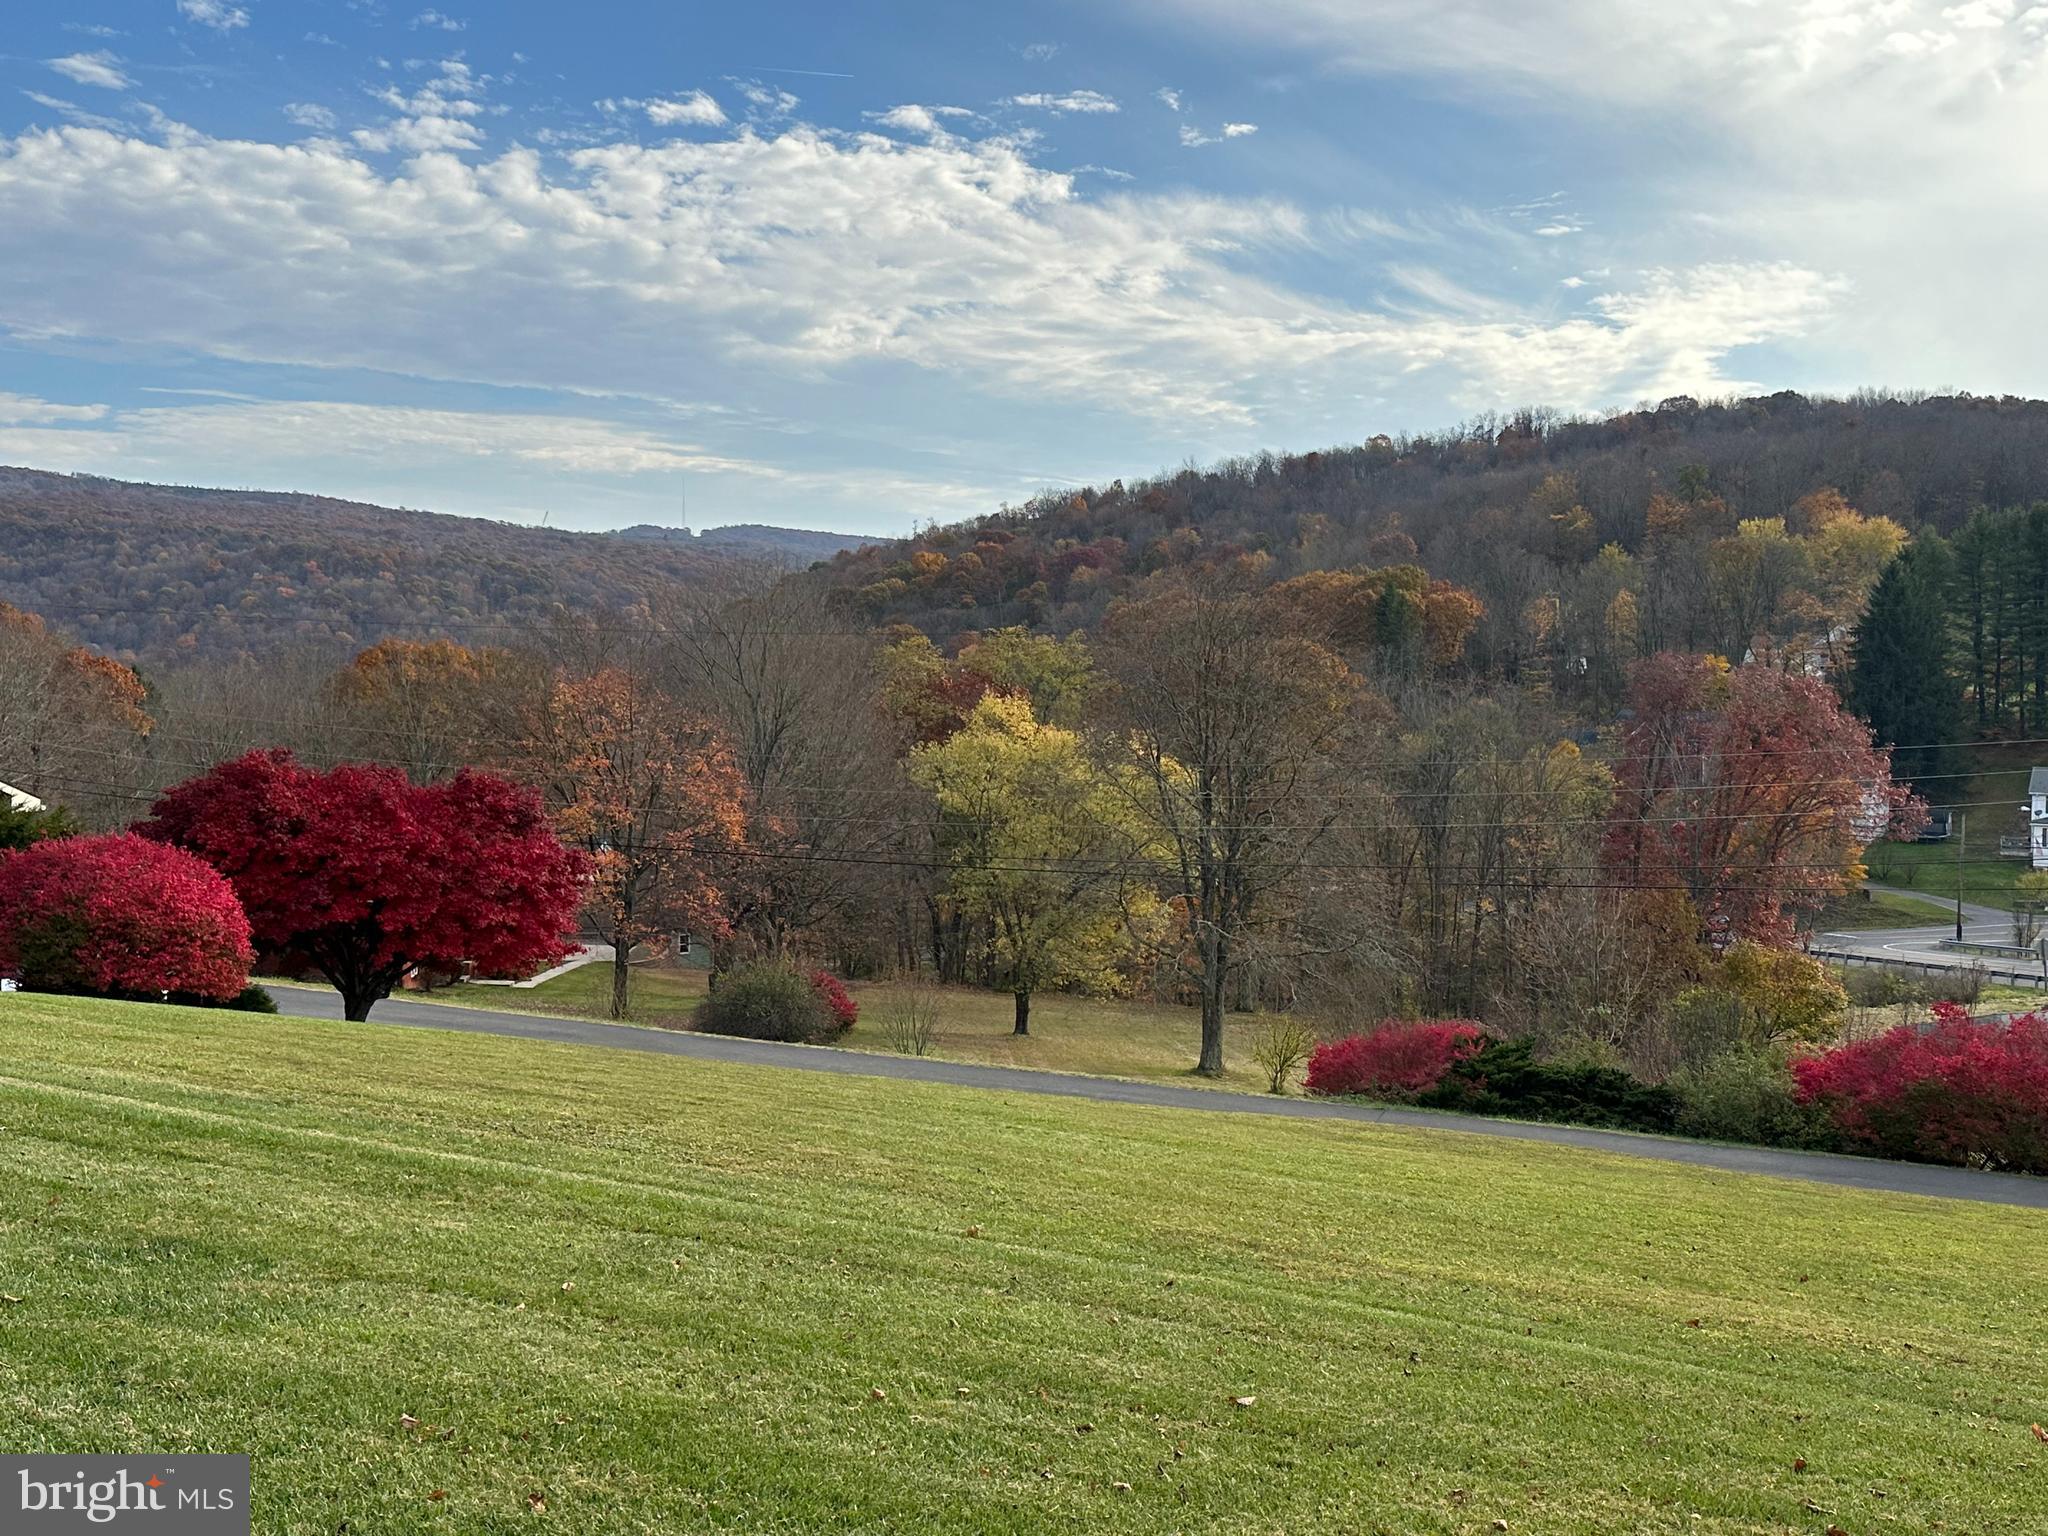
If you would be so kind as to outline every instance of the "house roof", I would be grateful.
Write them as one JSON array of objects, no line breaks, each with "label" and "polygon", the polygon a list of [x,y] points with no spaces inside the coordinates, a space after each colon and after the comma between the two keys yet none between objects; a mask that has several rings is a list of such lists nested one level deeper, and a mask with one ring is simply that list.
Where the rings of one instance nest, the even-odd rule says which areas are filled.
[{"label": "house roof", "polygon": [[2048,795],[2048,767],[2033,767],[2030,776],[2028,790],[2029,796]]},{"label": "house roof", "polygon": [[45,803],[36,797],[0,781],[0,798],[5,798],[14,809],[35,812],[47,809]]}]

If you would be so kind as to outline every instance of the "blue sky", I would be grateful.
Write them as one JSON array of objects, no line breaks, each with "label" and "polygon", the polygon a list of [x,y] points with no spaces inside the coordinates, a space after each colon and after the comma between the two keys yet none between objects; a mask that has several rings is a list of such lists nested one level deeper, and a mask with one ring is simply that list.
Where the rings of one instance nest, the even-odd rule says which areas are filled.
[{"label": "blue sky", "polygon": [[148,479],[303,490],[567,526],[755,520],[883,534],[979,512],[1043,489],[1271,448],[1304,449],[1531,404],[1592,411],[1675,393],[1880,385],[2048,393],[2042,284],[2048,0],[1260,0],[1094,0],[1094,4],[702,5],[633,0],[421,6],[394,0],[55,0],[13,16],[0,59],[0,461]]}]

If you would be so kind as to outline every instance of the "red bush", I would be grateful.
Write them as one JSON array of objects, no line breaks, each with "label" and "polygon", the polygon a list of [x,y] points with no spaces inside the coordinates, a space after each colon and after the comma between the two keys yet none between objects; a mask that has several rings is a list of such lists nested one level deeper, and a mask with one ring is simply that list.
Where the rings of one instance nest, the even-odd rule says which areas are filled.
[{"label": "red bush", "polygon": [[1956,1004],[1935,1004],[1935,1024],[1924,1029],[1901,1025],[1884,1035],[1794,1063],[1795,1091],[1800,1102],[1821,1104],[1845,1140],[1890,1157],[2048,1173],[2048,1021],[2033,1013],[2003,1023],[1974,1021]]},{"label": "red bush", "polygon": [[1455,1062],[1477,1053],[1485,1041],[1481,1026],[1468,1020],[1412,1022],[1384,1021],[1369,1034],[1355,1035],[1320,1046],[1311,1056],[1303,1082],[1308,1092],[1323,1095],[1358,1095],[1390,1099],[1412,1099],[1436,1086]]},{"label": "red bush", "polygon": [[167,992],[227,1000],[243,991],[253,959],[248,918],[228,881],[197,856],[130,834],[48,840],[0,859],[0,972],[14,972],[29,989],[148,997]]},{"label": "red bush", "polygon": [[859,1005],[847,992],[837,977],[827,971],[813,971],[808,979],[812,988],[824,1002],[835,1022],[837,1030],[842,1033],[852,1028],[858,1019]]}]

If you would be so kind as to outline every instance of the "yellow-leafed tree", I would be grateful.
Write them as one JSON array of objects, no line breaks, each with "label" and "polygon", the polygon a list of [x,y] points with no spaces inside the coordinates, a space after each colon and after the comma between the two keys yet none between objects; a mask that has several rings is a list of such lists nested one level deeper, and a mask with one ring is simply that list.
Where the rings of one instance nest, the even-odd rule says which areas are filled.
[{"label": "yellow-leafed tree", "polygon": [[950,863],[948,890],[963,910],[986,919],[1015,1003],[1015,1034],[1028,1034],[1031,996],[1048,985],[1080,985],[1107,991],[1117,982],[1116,962],[1127,950],[1127,885],[1146,838],[1128,795],[1119,795],[1109,777],[1091,761],[1077,732],[1038,720],[1026,698],[991,692],[974,707],[964,728],[941,741],[915,748],[909,775],[939,800]]}]

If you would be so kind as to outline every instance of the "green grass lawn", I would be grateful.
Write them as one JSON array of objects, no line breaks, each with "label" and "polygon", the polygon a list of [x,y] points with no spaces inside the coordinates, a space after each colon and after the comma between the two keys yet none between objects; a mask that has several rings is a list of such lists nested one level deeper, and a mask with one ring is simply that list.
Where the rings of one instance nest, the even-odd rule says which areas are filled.
[{"label": "green grass lawn", "polygon": [[[934,988],[938,1004],[938,1034],[933,1055],[943,1059],[1205,1085],[1257,1092],[1267,1086],[1250,1059],[1251,1016],[1226,1018],[1225,1075],[1217,1080],[1191,1076],[1199,1045],[1199,1014],[1190,1007],[1097,999],[1049,993],[1034,998],[1029,1037],[1013,1036],[1013,1001],[1008,994],[963,987]],[[610,967],[592,963],[532,989],[473,985],[445,988],[419,999],[495,1009],[605,1019],[610,1001]],[[681,1026],[704,995],[707,979],[702,971],[643,964],[634,969],[630,1022]],[[861,1006],[860,1022],[837,1043],[852,1049],[889,1051],[883,1017],[905,988],[894,982],[855,983],[847,988]]]},{"label": "green grass lawn", "polygon": [[[2028,860],[1998,856],[2000,835],[2018,835],[2027,829],[2020,811],[2032,765],[2048,760],[2037,746],[1985,743],[1968,749],[1962,766],[1971,776],[1930,781],[1923,790],[1933,805],[1953,804],[1965,807],[1964,846],[1960,879],[1964,900],[2008,908],[2013,898],[2016,878],[2030,871]],[[1866,850],[1865,863],[1873,879],[1953,901],[1958,885],[1957,844],[1950,843],[1878,843]]]},{"label": "green grass lawn", "polygon": [[427,1031],[16,996],[0,1000],[0,1434],[13,1451],[246,1450],[254,1459],[256,1529],[268,1533],[841,1531],[1080,1532],[1674,1532],[2037,1532],[2048,1489],[2048,1330],[2041,1213],[1794,1184],[1458,1134],[1145,1109],[760,1069]]},{"label": "green grass lawn", "polygon": [[1955,844],[1875,844],[1867,850],[1863,859],[1873,881],[1918,891],[1935,902],[1954,900],[1960,878],[1964,901],[2008,909],[2014,899],[2016,878],[2031,871],[2028,860],[1998,857],[1996,835],[1988,833],[1982,838],[1973,830],[1968,834],[1965,861],[1958,871]]},{"label": "green grass lawn", "polygon": [[1933,900],[1860,889],[1833,902],[1814,917],[1811,926],[1813,932],[1854,931],[1936,925],[1952,920],[1953,910]]}]

